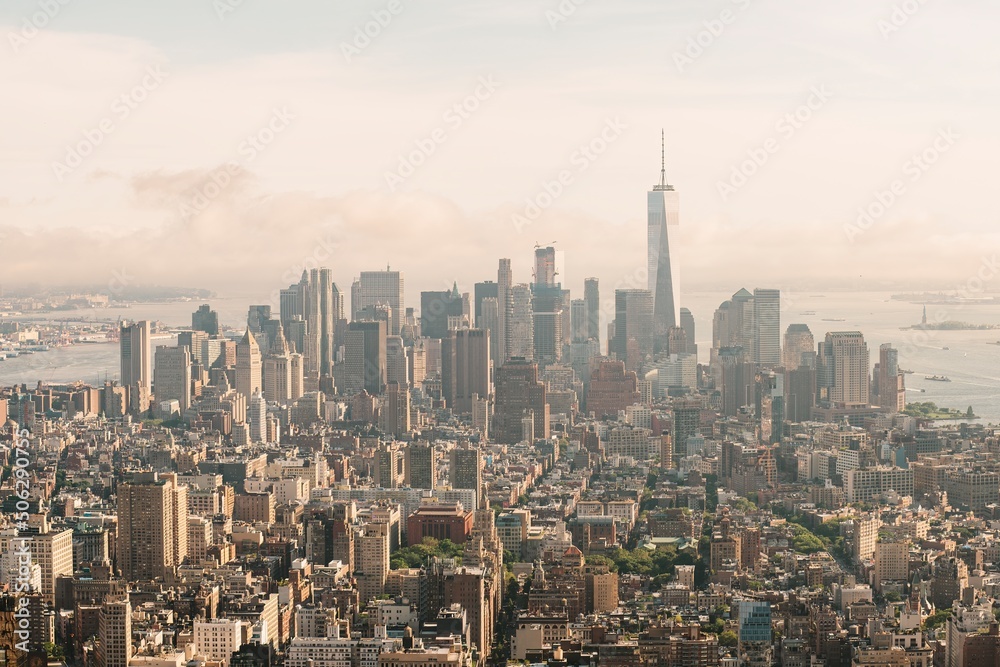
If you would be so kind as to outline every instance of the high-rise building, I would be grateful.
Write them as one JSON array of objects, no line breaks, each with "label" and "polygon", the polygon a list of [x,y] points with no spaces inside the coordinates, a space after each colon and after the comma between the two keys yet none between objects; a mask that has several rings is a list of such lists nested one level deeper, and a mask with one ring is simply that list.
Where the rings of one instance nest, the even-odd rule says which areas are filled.
[{"label": "high-rise building", "polygon": [[534,284],[541,287],[552,287],[557,284],[556,277],[556,252],[554,247],[536,247],[535,252],[535,259],[533,281]]},{"label": "high-rise building", "polygon": [[817,401],[834,407],[870,407],[870,363],[868,347],[861,332],[854,332],[831,332],[826,334],[825,340],[818,345],[817,360]]},{"label": "high-rise building", "polygon": [[898,351],[889,343],[885,343],[880,346],[880,354],[875,384],[878,394],[878,405],[883,409],[891,413],[901,412],[905,407],[905,393],[904,374],[900,371],[898,363]]},{"label": "high-rise building", "polygon": [[[620,289],[615,291],[616,316],[615,321],[615,335],[613,351],[618,359],[624,362],[629,370],[638,370],[643,360],[653,353],[654,331],[654,302],[652,293],[648,290],[634,289]],[[664,350],[666,347],[667,331],[663,331]]]},{"label": "high-rise building", "polygon": [[780,298],[780,291],[776,289],[768,289],[756,288],[754,292],[753,300],[755,332],[754,339],[754,362],[765,367],[778,367],[781,363]]},{"label": "high-rise building", "polygon": [[247,402],[247,424],[251,441],[255,443],[264,442],[267,440],[267,401],[260,392],[256,392]]},{"label": "high-rise building", "polygon": [[597,278],[587,278],[584,282],[584,298],[588,320],[586,338],[597,341],[599,347],[600,335],[600,307],[599,282]]},{"label": "high-rise building", "polygon": [[459,294],[456,283],[452,290],[442,291],[421,291],[420,332],[422,337],[435,338],[445,338],[450,330],[471,326],[470,302],[468,294]]},{"label": "high-rise building", "polygon": [[168,578],[187,555],[187,487],[178,485],[174,474],[137,473],[132,480],[119,486],[117,509],[119,542],[118,547],[118,561],[122,576],[129,580],[150,580],[160,577]]},{"label": "high-rise building", "polygon": [[570,304],[571,312],[571,340],[574,342],[582,342],[587,340],[589,336],[589,320],[587,310],[587,303],[585,299],[573,299]]},{"label": "high-rise building", "polygon": [[279,321],[269,352],[263,359],[263,396],[266,400],[283,405],[287,405],[301,397],[304,392],[304,365],[302,355],[292,351],[284,335],[284,328]]},{"label": "high-rise building", "polygon": [[364,607],[373,599],[383,594],[389,569],[390,538],[387,524],[370,523],[364,525],[355,536],[355,561],[356,565],[355,574],[359,596],[359,602]]},{"label": "high-rise building", "polygon": [[532,307],[532,299],[530,286],[526,284],[519,284],[511,287],[511,303],[507,320],[506,332],[507,338],[507,359],[514,357],[529,359],[535,359],[533,314]]},{"label": "high-rise building", "polygon": [[665,160],[661,134],[661,181],[647,193],[647,235],[648,289],[652,296],[653,308],[654,335],[657,342],[657,349],[666,344],[666,337],[669,327],[680,325],[680,288],[679,265],[671,253],[675,251],[676,236],[679,225],[679,203],[678,194],[672,185],[667,184],[665,176]]},{"label": "high-rise building", "polygon": [[450,481],[453,488],[458,489],[470,489],[475,491],[475,499],[479,499],[482,486],[482,453],[479,448],[467,442],[450,451]]},{"label": "high-rise building", "polygon": [[150,323],[146,321],[139,321],[131,324],[122,321],[120,328],[120,338],[121,384],[129,393],[129,411],[134,412],[141,412],[145,410],[143,399],[148,400],[152,391],[152,354],[150,332]]},{"label": "high-rise building", "polygon": [[352,301],[353,319],[358,319],[358,314],[364,309],[383,304],[389,306],[392,314],[389,326],[388,335],[399,335],[405,310],[404,287],[404,278],[402,273],[398,271],[392,271],[388,269],[384,271],[362,271],[357,282],[357,289],[352,291]]},{"label": "high-rise building", "polygon": [[720,368],[720,382],[722,393],[722,411],[725,416],[736,416],[743,407],[751,404],[753,399],[751,392],[755,376],[752,364],[745,359],[744,350],[740,347],[726,347],[718,350],[718,361]]},{"label": "high-rise building", "polygon": [[413,443],[405,449],[405,476],[407,487],[423,489],[434,489],[436,485],[436,467],[437,455],[433,444],[423,444]]},{"label": "high-rise building", "polygon": [[695,336],[696,332],[695,323],[693,316],[690,310],[686,308],[680,308],[680,327],[684,330],[687,344],[685,352],[689,354],[697,355],[697,345]]},{"label": "high-rise building", "polygon": [[410,387],[410,372],[409,353],[401,336],[386,336],[386,375],[387,383],[395,382],[405,387]]},{"label": "high-rise building", "polygon": [[598,420],[606,416],[617,417],[618,413],[641,401],[641,396],[638,386],[638,379],[635,371],[626,370],[624,361],[607,360],[601,362],[592,374],[587,385],[585,406],[587,413],[593,413]]},{"label": "high-rise building", "polygon": [[499,324],[499,308],[498,299],[494,297],[488,297],[483,299],[480,316],[479,314],[476,319],[477,328],[486,330],[490,332],[490,353],[492,366],[495,368],[500,366],[503,361],[501,357],[501,342],[498,338]]},{"label": "high-rise building", "polygon": [[[486,328],[481,321],[483,314],[483,302],[487,299],[499,299],[499,284],[493,281],[485,281],[474,284],[473,308],[473,319],[472,326],[479,328]],[[495,329],[492,334],[494,338],[498,335]]]},{"label": "high-rise building", "polygon": [[236,391],[248,399],[256,392],[262,390],[262,358],[259,346],[256,339],[251,333],[248,327],[242,340],[237,344],[236,357]]},{"label": "high-rise building", "polygon": [[100,609],[98,621],[98,630],[99,642],[97,646],[97,664],[101,667],[129,667],[132,651],[131,618],[132,608],[127,595],[109,597],[105,600]]},{"label": "high-rise building", "polygon": [[209,304],[202,304],[192,315],[192,329],[196,331],[201,331],[213,336],[219,335],[219,328],[218,315],[216,311],[212,310]]},{"label": "high-rise building", "polygon": [[545,384],[539,380],[537,364],[525,359],[513,358],[496,371],[496,402],[493,431],[497,442],[507,444],[515,444],[521,441],[523,436],[522,419],[530,415],[533,425],[534,438],[549,439],[549,407],[546,400],[546,391]]},{"label": "high-rise building", "polygon": [[165,402],[177,401],[181,415],[191,406],[191,359],[188,347],[178,347],[158,346],[155,355],[154,380],[155,396],[163,414],[167,412],[162,407]]},{"label": "high-rise building", "polygon": [[490,331],[481,329],[464,329],[451,332],[442,342],[442,394],[449,407],[461,414],[471,413],[474,397],[489,399],[493,396],[490,368]]},{"label": "high-rise building", "polygon": [[795,370],[802,365],[802,354],[812,355],[816,349],[814,338],[807,324],[793,323],[788,325],[784,336],[783,365],[787,371]]},{"label": "high-rise building", "polygon": [[387,342],[386,321],[356,321],[350,323],[346,336],[345,355],[345,381],[347,390],[359,391],[363,389],[372,394],[381,394],[385,387],[387,376]]},{"label": "high-rise building", "polygon": [[494,333],[498,353],[495,357],[498,366],[506,361],[511,355],[511,340],[509,328],[511,319],[513,315],[513,282],[510,259],[502,258],[499,262],[497,286],[498,296],[498,310],[497,329]]},{"label": "high-rise building", "polygon": [[391,380],[387,385],[380,417],[383,430],[388,433],[398,437],[409,432],[411,427],[410,422],[410,398],[408,386]]}]

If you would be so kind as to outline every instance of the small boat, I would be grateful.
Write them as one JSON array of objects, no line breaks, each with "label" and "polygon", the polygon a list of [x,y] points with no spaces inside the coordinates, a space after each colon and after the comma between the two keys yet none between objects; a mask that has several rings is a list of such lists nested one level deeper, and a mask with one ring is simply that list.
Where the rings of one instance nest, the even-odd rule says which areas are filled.
[{"label": "small boat", "polygon": [[822,321],[829,322],[840,322],[847,321],[843,318],[823,318]]},{"label": "small boat", "polygon": [[942,347],[941,349],[945,351],[948,351],[950,348],[946,346],[947,347]]},{"label": "small boat", "polygon": [[934,375],[932,376],[925,376],[925,380],[944,382],[948,382],[952,381],[946,376]]}]

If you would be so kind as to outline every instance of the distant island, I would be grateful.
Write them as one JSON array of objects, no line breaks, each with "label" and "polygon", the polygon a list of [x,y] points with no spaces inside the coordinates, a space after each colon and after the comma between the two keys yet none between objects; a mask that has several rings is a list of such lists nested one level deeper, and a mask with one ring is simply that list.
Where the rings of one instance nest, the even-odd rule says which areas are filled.
[{"label": "distant island", "polygon": [[915,402],[907,404],[905,408],[902,412],[906,415],[922,419],[937,420],[947,420],[978,419],[970,405],[966,411],[942,407],[938,407],[934,402]]},{"label": "distant island", "polygon": [[976,324],[958,321],[945,321],[936,323],[924,323],[912,325],[908,327],[901,327],[901,330],[991,330],[1000,329],[1000,324]]},{"label": "distant island", "polygon": [[1000,297],[994,296],[972,298],[938,292],[936,293],[924,292],[926,293],[912,293],[894,294],[890,296],[890,300],[905,301],[913,303],[938,304],[990,305],[1000,303]]}]

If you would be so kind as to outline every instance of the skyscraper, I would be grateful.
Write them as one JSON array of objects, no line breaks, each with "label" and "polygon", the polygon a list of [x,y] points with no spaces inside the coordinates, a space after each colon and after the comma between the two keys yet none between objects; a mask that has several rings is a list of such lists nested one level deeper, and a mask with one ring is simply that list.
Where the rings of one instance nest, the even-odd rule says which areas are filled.
[{"label": "skyscraper", "polygon": [[666,346],[666,337],[670,327],[679,325],[680,284],[679,269],[676,259],[671,257],[676,233],[679,226],[679,203],[678,194],[672,185],[667,184],[665,176],[665,161],[662,131],[661,134],[661,180],[647,195],[647,236],[648,288],[653,298],[654,334],[658,349]]},{"label": "skyscraper", "polygon": [[[485,328],[481,321],[482,315],[483,300],[490,298],[497,299],[499,295],[499,288],[498,283],[491,281],[475,283],[474,287],[473,308],[473,320],[472,325],[478,328]],[[496,338],[497,332],[492,331],[492,337]]]},{"label": "skyscraper", "polygon": [[521,441],[523,433],[521,420],[530,415],[533,422],[533,430],[536,438],[547,439],[549,435],[549,408],[546,398],[545,384],[538,379],[538,366],[529,360],[513,358],[496,371],[496,406],[494,416],[494,432],[497,443],[515,444]]},{"label": "skyscraper", "polygon": [[209,304],[203,304],[192,315],[192,329],[196,331],[202,331],[214,336],[219,334],[219,325],[217,312],[212,310]]},{"label": "skyscraper", "polygon": [[159,577],[168,577],[187,554],[187,487],[177,485],[174,474],[138,473],[130,482],[119,485],[117,509],[119,542],[118,549],[118,562],[123,576],[129,580],[149,580]]},{"label": "skyscraper", "polygon": [[154,383],[156,400],[158,404],[177,400],[181,415],[191,406],[191,359],[189,349],[185,347],[178,347],[158,346],[155,353]]},{"label": "skyscraper", "polygon": [[402,273],[398,271],[392,271],[388,269],[384,271],[365,271],[361,272],[356,291],[352,290],[352,308],[354,315],[352,319],[357,319],[360,311],[366,308],[383,304],[388,306],[393,310],[389,327],[388,335],[399,335],[405,310],[404,287],[404,278]]},{"label": "skyscraper", "polygon": [[789,371],[799,368],[802,364],[802,355],[815,353],[815,341],[807,324],[793,323],[787,327],[784,338],[783,365]]},{"label": "skyscraper", "polygon": [[474,396],[486,399],[492,398],[492,387],[489,356],[490,342],[489,330],[480,329],[464,329],[452,332],[442,342],[442,393],[449,407],[459,414],[471,414]]},{"label": "skyscraper", "polygon": [[587,278],[584,282],[584,298],[588,320],[586,338],[596,340],[599,348],[600,334],[600,309],[599,282],[597,278]]},{"label": "skyscraper", "polygon": [[571,308],[571,340],[574,342],[581,342],[587,340],[589,332],[589,320],[587,310],[587,303],[585,299],[573,299],[570,304]]},{"label": "skyscraper", "polygon": [[436,480],[436,466],[437,454],[433,444],[425,443],[413,443],[405,449],[405,477],[407,485],[412,488],[434,489]]},{"label": "skyscraper", "polygon": [[134,396],[144,396],[148,399],[151,393],[152,373],[152,352],[150,342],[150,325],[148,321],[141,321],[130,324],[122,321],[120,334],[121,385],[130,391],[130,407],[133,411],[143,409],[140,405],[132,406],[133,388],[135,389]]},{"label": "skyscraper", "polygon": [[755,331],[754,340],[754,362],[766,367],[775,367],[781,364],[780,299],[780,291],[776,289],[766,289],[756,288],[754,292],[753,302]]},{"label": "skyscraper", "polygon": [[870,361],[868,347],[861,332],[854,332],[830,332],[826,334],[825,340],[818,345],[817,360],[817,401],[832,407],[870,407]]},{"label": "skyscraper", "polygon": [[498,365],[504,363],[511,355],[511,341],[509,328],[513,310],[512,294],[513,282],[510,259],[502,258],[499,262],[497,286],[498,293],[497,300],[498,311],[497,330],[494,335],[497,340],[497,348],[499,352],[497,356]]},{"label": "skyscraper", "polygon": [[535,359],[534,340],[534,330],[531,291],[529,285],[519,284],[512,287],[510,292],[511,296],[506,328],[507,342],[507,359],[514,357],[529,359]]},{"label": "skyscraper", "polygon": [[482,453],[477,447],[466,442],[450,451],[450,480],[453,488],[460,489],[471,489],[476,492],[475,497],[479,500],[482,483]]},{"label": "skyscraper", "polygon": [[262,390],[262,356],[256,339],[247,327],[243,339],[237,344],[236,365],[236,390],[248,400],[256,392]]},{"label": "skyscraper", "polygon": [[898,351],[889,343],[885,343],[880,346],[880,355],[876,380],[876,386],[878,393],[878,406],[891,413],[899,412],[905,408],[905,397],[904,374],[900,371],[898,363]]},{"label": "skyscraper", "polygon": [[410,403],[409,390],[406,384],[402,384],[391,380],[387,385],[380,417],[381,426],[385,432],[398,437],[409,432],[411,427],[410,416]]},{"label": "skyscraper", "polygon": [[421,291],[420,332],[421,337],[445,339],[449,331],[464,326],[470,326],[471,322],[470,309],[468,294],[463,295],[458,292],[457,283],[452,290],[442,291]]},{"label": "skyscraper", "polygon": [[554,247],[536,247],[535,252],[534,285],[542,287],[552,287],[557,284],[556,277],[556,255]]},{"label": "skyscraper", "polygon": [[[620,289],[615,291],[615,337],[613,343],[613,351],[619,360],[624,361],[628,370],[638,370],[643,359],[654,352],[654,306],[653,295],[649,290],[633,289]],[[664,331],[663,343],[665,350],[668,331]]]},{"label": "skyscraper", "polygon": [[357,321],[350,323],[346,336],[345,357],[346,388],[355,391],[365,390],[372,394],[381,394],[385,386],[387,374],[387,346],[386,323],[382,321]]},{"label": "skyscraper", "polygon": [[695,336],[696,332],[695,323],[693,316],[690,310],[686,308],[680,308],[680,326],[686,334],[687,346],[686,353],[697,355],[697,345]]}]

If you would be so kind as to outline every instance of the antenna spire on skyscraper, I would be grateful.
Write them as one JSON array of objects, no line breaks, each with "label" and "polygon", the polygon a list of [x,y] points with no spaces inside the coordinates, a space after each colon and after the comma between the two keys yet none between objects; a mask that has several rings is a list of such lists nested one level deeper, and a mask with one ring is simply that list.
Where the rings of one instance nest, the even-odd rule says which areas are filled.
[{"label": "antenna spire on skyscraper", "polygon": [[661,188],[665,188],[666,183],[665,180],[665,133],[663,128],[661,128],[661,180],[660,184]]},{"label": "antenna spire on skyscraper", "polygon": [[661,127],[661,181],[652,189],[655,191],[662,191],[673,190],[673,187],[666,182],[665,173],[665,132]]}]

